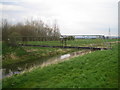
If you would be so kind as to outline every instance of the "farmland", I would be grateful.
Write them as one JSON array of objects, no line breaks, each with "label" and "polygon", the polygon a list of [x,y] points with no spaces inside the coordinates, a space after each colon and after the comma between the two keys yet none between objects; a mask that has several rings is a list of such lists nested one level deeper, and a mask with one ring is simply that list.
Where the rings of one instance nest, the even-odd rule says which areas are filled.
[{"label": "farmland", "polygon": [[[8,67],[9,65],[13,65],[13,66],[20,63],[20,64],[30,62],[37,60],[41,58],[47,58],[52,57],[58,55],[64,54],[76,51],[78,51],[78,49],[66,49],[54,48],[50,48],[34,47],[12,47],[4,43],[3,44],[3,53],[2,51],[3,57],[3,67]],[[79,40],[71,41],[67,41],[68,45],[67,43],[67,46],[71,45],[69,46],[88,46],[95,47],[96,44],[98,47],[100,44],[103,48],[105,45],[104,45],[102,40],[94,39],[81,39]],[[63,45],[59,42],[61,41],[30,41],[32,42],[27,42],[27,44],[40,45]],[[116,41],[118,40],[116,39],[110,39],[112,40],[108,40],[107,42]],[[93,44],[96,43],[95,45],[92,46],[90,45]]]},{"label": "farmland", "polygon": [[117,17],[113,11],[113,10],[117,10],[118,6],[117,2],[113,2],[112,0],[109,4],[107,0],[105,2],[98,0],[97,1],[93,0],[93,2],[88,0],[55,0],[57,1],[49,0],[22,0],[22,2],[12,0],[12,2],[8,0],[0,3],[3,7],[1,20],[0,31],[0,59],[1,57],[0,64],[0,89],[7,89],[12,88],[10,89],[17,88],[15,89],[23,88],[24,89],[31,88],[31,89],[38,88],[71,88],[117,88],[120,86],[118,73],[120,68],[118,63],[119,59],[120,43],[120,37],[118,34],[119,29],[116,21]]},{"label": "farmland", "polygon": [[[118,62],[118,45],[116,44],[112,44],[113,48],[110,50],[96,51],[92,53],[82,56],[71,59],[69,61],[65,61],[61,63],[54,65],[52,65],[42,68],[43,69],[39,68],[33,69],[32,71],[23,73],[24,74],[17,75],[11,76],[13,77],[3,79],[3,87],[6,88],[116,88],[118,84]],[[47,52],[48,48],[41,50],[43,49],[36,47],[32,47],[35,49],[40,49],[39,53],[40,52],[44,52],[45,53]],[[29,47],[24,47],[24,51],[26,49],[32,49]],[[54,50],[55,49],[49,49],[49,51],[52,50]],[[64,50],[62,50],[61,55],[63,52]],[[55,50],[56,52],[59,49]],[[64,52],[64,53],[68,53],[66,52]],[[115,41],[114,39],[113,41]],[[66,50],[68,49],[64,49]],[[40,55],[42,55],[41,53]]]},{"label": "farmland", "polygon": [[[105,47],[105,45],[103,45],[107,42],[110,42],[117,41],[117,39],[77,39],[73,40],[67,40],[66,43],[67,46],[85,46],[90,47],[88,46],[94,47],[101,46]],[[23,42],[19,42],[25,44],[38,45],[43,45],[56,46],[62,46],[63,45],[60,40],[56,41],[33,41]]]}]

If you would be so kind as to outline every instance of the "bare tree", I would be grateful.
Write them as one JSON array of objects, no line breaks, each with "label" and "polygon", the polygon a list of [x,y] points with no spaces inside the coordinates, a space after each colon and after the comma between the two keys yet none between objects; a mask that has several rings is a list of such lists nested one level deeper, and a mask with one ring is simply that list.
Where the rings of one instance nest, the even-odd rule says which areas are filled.
[{"label": "bare tree", "polygon": [[[10,42],[14,42],[16,38],[15,37],[40,37],[42,41],[44,37],[44,40],[53,40],[51,39],[50,38],[50,37],[54,37],[54,40],[58,40],[60,36],[60,32],[57,24],[55,20],[55,22],[52,28],[52,26],[49,26],[46,24],[41,20],[32,20],[30,21],[26,20],[25,24],[21,23],[18,23],[14,25],[10,25],[7,21],[6,19],[2,21],[2,29],[3,41],[9,41],[7,40],[11,38],[12,41]],[[23,39],[26,40],[25,38]]]}]

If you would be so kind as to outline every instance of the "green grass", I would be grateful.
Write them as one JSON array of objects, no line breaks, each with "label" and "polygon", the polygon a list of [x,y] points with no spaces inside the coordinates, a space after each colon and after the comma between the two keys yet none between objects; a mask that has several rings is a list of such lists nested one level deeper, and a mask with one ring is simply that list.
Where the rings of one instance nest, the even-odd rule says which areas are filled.
[{"label": "green grass", "polygon": [[[88,47],[92,45],[90,44],[96,44],[91,46],[93,47],[100,46],[105,46],[105,42],[108,42],[117,41],[117,39],[106,39],[108,40],[102,39],[77,39],[73,40],[67,40],[66,42],[68,47],[69,46],[87,46]],[[29,41],[27,42],[23,42],[26,44],[40,45],[44,45],[55,46],[62,46],[62,43],[59,41]]]},{"label": "green grass", "polygon": [[69,52],[78,51],[75,49],[66,49],[54,48],[50,48],[34,47],[13,47],[8,45],[4,43],[3,42],[2,52],[3,50],[2,55],[3,59],[2,62],[3,69],[4,67],[6,68],[10,65],[14,65],[12,64],[16,65],[20,63],[21,65],[21,63],[25,64],[29,62],[34,62],[36,60],[40,60],[38,59],[52,57],[57,55],[64,54]]},{"label": "green grass", "polygon": [[2,41],[0,41],[0,55],[2,55]]},{"label": "green grass", "polygon": [[10,54],[16,52],[18,56],[19,55],[20,56],[26,54],[25,50],[21,47],[14,47],[10,46],[7,44],[3,42],[2,45],[2,55]]},{"label": "green grass", "polygon": [[15,75],[9,78],[5,78],[3,81],[3,88],[117,88],[118,86],[118,46],[116,45],[115,44],[112,50],[96,51],[92,53],[82,56],[71,59],[68,61],[63,62],[55,65],[47,66],[49,67],[39,68],[35,69],[30,72],[27,72],[23,74],[19,75]]},{"label": "green grass", "polygon": [[[2,45],[2,49],[3,61],[3,67],[7,67],[9,65],[14,64],[25,63],[30,62],[36,60],[40,59],[38,58],[43,58],[50,57],[58,55],[63,54],[70,52],[77,51],[76,49],[67,49],[51,48],[47,48],[43,47],[45,48],[39,47],[12,47],[7,44],[6,45],[3,41]],[[99,44],[104,42],[103,41],[102,39],[77,39],[73,41],[67,41],[67,45],[70,46],[90,46],[90,44],[94,44],[93,43],[99,45]],[[63,45],[59,42],[61,41],[29,41],[31,42],[26,42],[27,44],[42,45]],[[117,41],[117,39],[108,39],[107,42],[113,41]],[[92,46],[94,47],[96,45]]]}]

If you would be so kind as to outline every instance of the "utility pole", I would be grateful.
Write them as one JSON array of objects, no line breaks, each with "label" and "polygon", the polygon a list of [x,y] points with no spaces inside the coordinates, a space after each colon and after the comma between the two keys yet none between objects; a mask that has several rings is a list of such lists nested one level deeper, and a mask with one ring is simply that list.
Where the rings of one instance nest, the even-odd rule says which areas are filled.
[{"label": "utility pole", "polygon": [[[109,39],[111,39],[111,35],[110,26],[109,29]],[[111,43],[109,43],[110,49],[111,47]]]},{"label": "utility pole", "polygon": [[110,27],[109,28],[109,40],[111,38],[111,34]]},{"label": "utility pole", "polygon": [[118,40],[120,37],[120,31],[119,33],[120,29],[120,0],[118,3]]}]

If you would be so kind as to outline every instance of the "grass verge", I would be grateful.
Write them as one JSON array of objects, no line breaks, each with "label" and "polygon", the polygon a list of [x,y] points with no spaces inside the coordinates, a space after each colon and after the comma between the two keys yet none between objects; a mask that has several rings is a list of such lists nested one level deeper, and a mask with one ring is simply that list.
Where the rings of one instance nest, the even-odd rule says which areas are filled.
[{"label": "grass verge", "polygon": [[3,42],[2,52],[3,50],[2,55],[3,60],[2,58],[2,64],[3,68],[7,68],[8,66],[8,69],[10,65],[15,66],[19,64],[21,65],[22,64],[27,64],[29,62],[33,62],[37,60],[49,58],[57,55],[64,54],[75,51],[78,51],[75,49],[66,49],[52,48],[32,47],[13,47],[8,45],[4,43]]},{"label": "grass verge", "polygon": [[117,88],[118,86],[118,45],[115,45],[112,50],[97,51],[83,56],[74,58],[69,60],[55,65],[51,65],[42,69],[40,68],[35,69],[30,72],[27,72],[23,74],[19,75],[15,75],[9,78],[4,79],[3,82],[3,88]]}]

